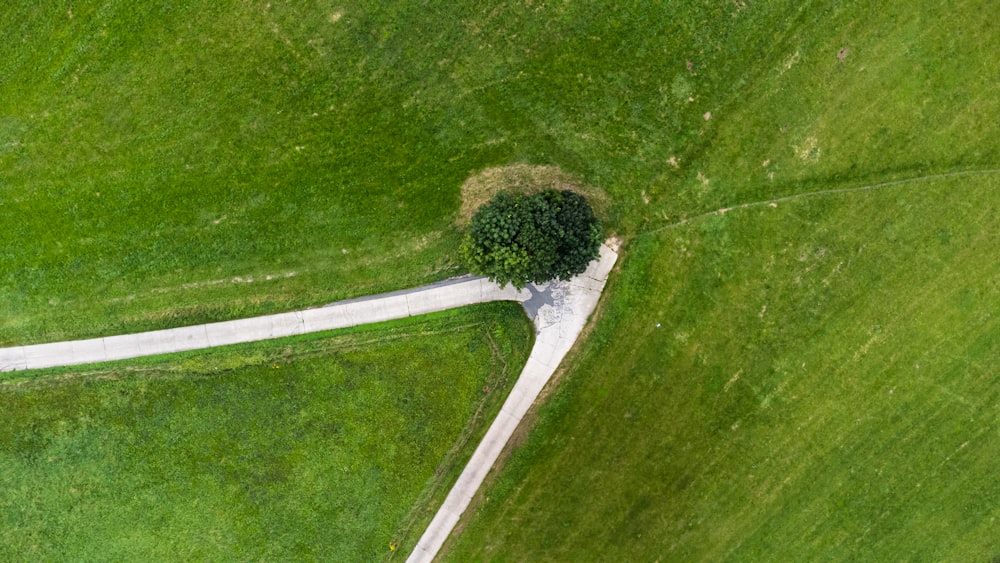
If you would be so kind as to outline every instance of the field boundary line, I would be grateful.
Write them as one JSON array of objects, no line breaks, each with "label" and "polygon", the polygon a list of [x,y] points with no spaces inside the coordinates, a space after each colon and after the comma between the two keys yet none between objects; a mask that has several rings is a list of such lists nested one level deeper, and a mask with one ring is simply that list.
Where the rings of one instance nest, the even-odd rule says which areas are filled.
[{"label": "field boundary line", "polygon": [[636,236],[644,236],[686,225],[692,222],[714,215],[723,215],[728,212],[818,196],[870,191],[889,188],[907,184],[925,181],[965,176],[986,175],[1000,173],[1000,168],[988,169],[968,170],[935,174],[906,178],[866,185],[844,188],[836,188],[807,192],[733,205],[702,213],[684,219],[680,221],[657,227],[637,234]]}]

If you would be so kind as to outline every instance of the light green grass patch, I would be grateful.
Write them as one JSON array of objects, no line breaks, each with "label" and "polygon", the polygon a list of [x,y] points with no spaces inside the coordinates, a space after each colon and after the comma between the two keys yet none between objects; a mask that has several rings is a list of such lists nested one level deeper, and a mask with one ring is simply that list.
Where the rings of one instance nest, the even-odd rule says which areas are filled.
[{"label": "light green grass patch", "polygon": [[85,2],[67,6],[18,2],[0,14],[0,34],[8,40],[8,55],[0,64],[0,290],[0,344],[47,341],[188,324],[294,308],[414,285],[457,272],[449,257],[457,248],[458,234],[452,226],[461,181],[500,148],[464,153],[440,138],[432,116],[408,103],[420,71],[400,55],[416,38],[390,38],[380,30],[395,26],[408,11],[356,8],[334,23],[327,8],[237,2],[133,5],[114,2]]},{"label": "light green grass patch", "polygon": [[0,385],[7,420],[0,432],[0,547],[0,557],[7,560],[65,559],[247,560],[270,559],[374,560],[390,555],[390,544],[412,543],[429,520],[432,502],[441,499],[515,380],[531,346],[532,331],[520,308],[512,304],[492,304],[388,326],[189,354],[167,362],[151,360],[23,374]]}]

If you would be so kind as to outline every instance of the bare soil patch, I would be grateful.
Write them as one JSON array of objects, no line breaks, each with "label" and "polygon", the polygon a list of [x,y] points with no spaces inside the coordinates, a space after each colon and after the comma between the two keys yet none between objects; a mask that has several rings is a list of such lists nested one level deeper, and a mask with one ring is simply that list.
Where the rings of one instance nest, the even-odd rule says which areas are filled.
[{"label": "bare soil patch", "polygon": [[547,189],[570,190],[586,197],[595,213],[602,221],[606,221],[610,202],[607,196],[602,190],[586,184],[555,166],[519,164],[487,168],[472,175],[463,184],[461,190],[462,200],[456,223],[460,228],[468,225],[472,216],[481,205],[486,203],[496,194],[501,191],[530,194],[537,193]]}]

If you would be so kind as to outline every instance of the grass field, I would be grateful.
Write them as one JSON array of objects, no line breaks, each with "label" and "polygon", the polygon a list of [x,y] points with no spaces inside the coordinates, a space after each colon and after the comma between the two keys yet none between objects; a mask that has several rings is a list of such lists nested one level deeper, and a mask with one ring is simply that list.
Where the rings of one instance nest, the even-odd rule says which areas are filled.
[{"label": "grass field", "polygon": [[0,560],[53,560],[376,560],[390,555],[389,544],[413,544],[433,514],[432,500],[440,501],[497,410],[531,349],[532,327],[516,304],[490,304],[420,319],[281,342],[178,355],[174,359],[46,371],[0,382],[5,419],[0,438]]},{"label": "grass field", "polygon": [[[887,8],[809,4],[667,8],[644,2],[608,10],[604,3],[450,5],[445,13],[406,2],[345,8],[241,2],[195,2],[137,7],[117,2],[82,2],[67,6],[21,1],[0,13],[0,32],[12,49],[0,64],[0,289],[0,344],[35,342],[173,326],[287,309],[408,286],[460,271],[452,258],[460,235],[453,225],[462,181],[479,168],[516,162],[555,164],[609,193],[613,201],[609,227],[624,234],[731,203],[805,191],[831,180],[865,183],[996,163],[997,146],[979,142],[991,129],[997,109],[988,67],[965,61],[970,46],[991,53],[999,45],[984,20],[967,18],[968,10],[906,6]],[[803,33],[817,26],[840,30],[834,36]],[[925,151],[912,151],[915,140],[926,134]]]},{"label": "grass field", "polygon": [[452,227],[460,183],[474,170],[510,151],[445,138],[458,124],[439,129],[436,118],[410,100],[422,81],[435,81],[408,57],[418,37],[400,37],[395,29],[411,10],[364,9],[338,20],[334,9],[256,2],[196,2],[141,5],[99,1],[64,3],[16,2],[0,11],[0,35],[8,46],[0,72],[0,264],[2,270],[0,344],[43,341],[185,324],[319,304],[340,298],[411,286],[456,272],[457,231]]},{"label": "grass field", "polygon": [[[796,51],[803,62],[793,73],[837,57],[796,43],[793,31],[804,19],[825,17],[833,8],[774,3],[747,9],[725,5],[670,8],[653,3],[631,3],[611,9],[604,2],[423,5],[415,2],[367,3],[346,7],[258,2],[191,2],[137,6],[108,0],[66,4],[15,2],[0,13],[0,36],[8,40],[9,54],[0,64],[0,327],[0,345],[37,342],[166,327],[295,308],[417,284],[460,271],[453,258],[460,234],[454,227],[461,183],[478,169],[517,162],[556,165],[610,194],[609,228],[626,236],[648,223],[709,208],[746,187],[730,186],[705,190],[691,164],[733,118],[763,74],[776,74]],[[893,126],[868,145],[874,150],[901,149],[927,124],[913,116],[888,114]],[[755,194],[799,191],[801,172],[753,188]],[[980,147],[969,165],[996,157],[996,148]],[[912,163],[904,172],[920,173],[944,162]],[[753,134],[775,137],[776,122]],[[930,90],[931,102],[949,101],[939,90]],[[983,98],[979,112],[996,102]],[[886,170],[867,174],[881,181]]]},{"label": "grass field", "polygon": [[[540,411],[536,430],[483,495],[448,552],[449,560],[928,560],[985,561],[1000,555],[994,454],[1000,445],[999,395],[992,382],[1000,367],[1000,267],[996,258],[1000,243],[996,81],[1000,67],[991,54],[1000,42],[973,4],[940,8],[920,3],[878,8],[813,4],[775,22],[766,58],[748,67],[736,100],[723,89],[701,94],[711,99],[703,135],[644,192],[650,208],[663,201],[633,240],[589,349],[570,368],[571,376]],[[674,88],[683,94],[697,90],[681,69]],[[738,48],[719,34],[720,58]]]},{"label": "grass field", "polygon": [[868,193],[824,196],[712,216],[636,241],[589,351],[572,367],[572,376],[541,411],[538,427],[525,446],[516,451],[450,553],[450,560],[836,560],[988,560],[1000,552],[995,526],[1000,513],[994,454],[1000,447],[1000,391],[993,383],[1000,364],[1000,265],[984,258],[1000,245],[1000,178],[977,181],[938,181]]},{"label": "grass field", "polygon": [[12,47],[0,68],[0,345],[126,331],[293,308],[413,284],[454,273],[460,185],[479,169],[516,163],[555,165],[608,195],[608,230],[624,237],[623,258],[593,332],[538,415],[538,424],[468,518],[449,555],[453,560],[989,559],[1000,554],[994,531],[998,488],[990,472],[997,444],[996,396],[989,379],[998,372],[998,238],[1000,37],[981,3],[775,2],[543,2],[449,3],[445,8],[400,1],[338,6],[243,2],[138,7],[110,1],[58,6],[19,1],[0,14],[0,33]]}]

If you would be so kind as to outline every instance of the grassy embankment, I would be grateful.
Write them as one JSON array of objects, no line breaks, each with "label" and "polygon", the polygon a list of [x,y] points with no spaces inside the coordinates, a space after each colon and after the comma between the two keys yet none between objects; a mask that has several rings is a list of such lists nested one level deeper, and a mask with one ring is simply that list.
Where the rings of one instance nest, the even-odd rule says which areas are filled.
[{"label": "grassy embankment", "polygon": [[375,560],[390,553],[390,543],[415,542],[454,479],[494,415],[526,359],[533,333],[518,305],[489,304],[422,318],[265,344],[239,346],[160,359],[29,373],[0,382],[6,422],[0,432],[0,558],[7,560]]}]

